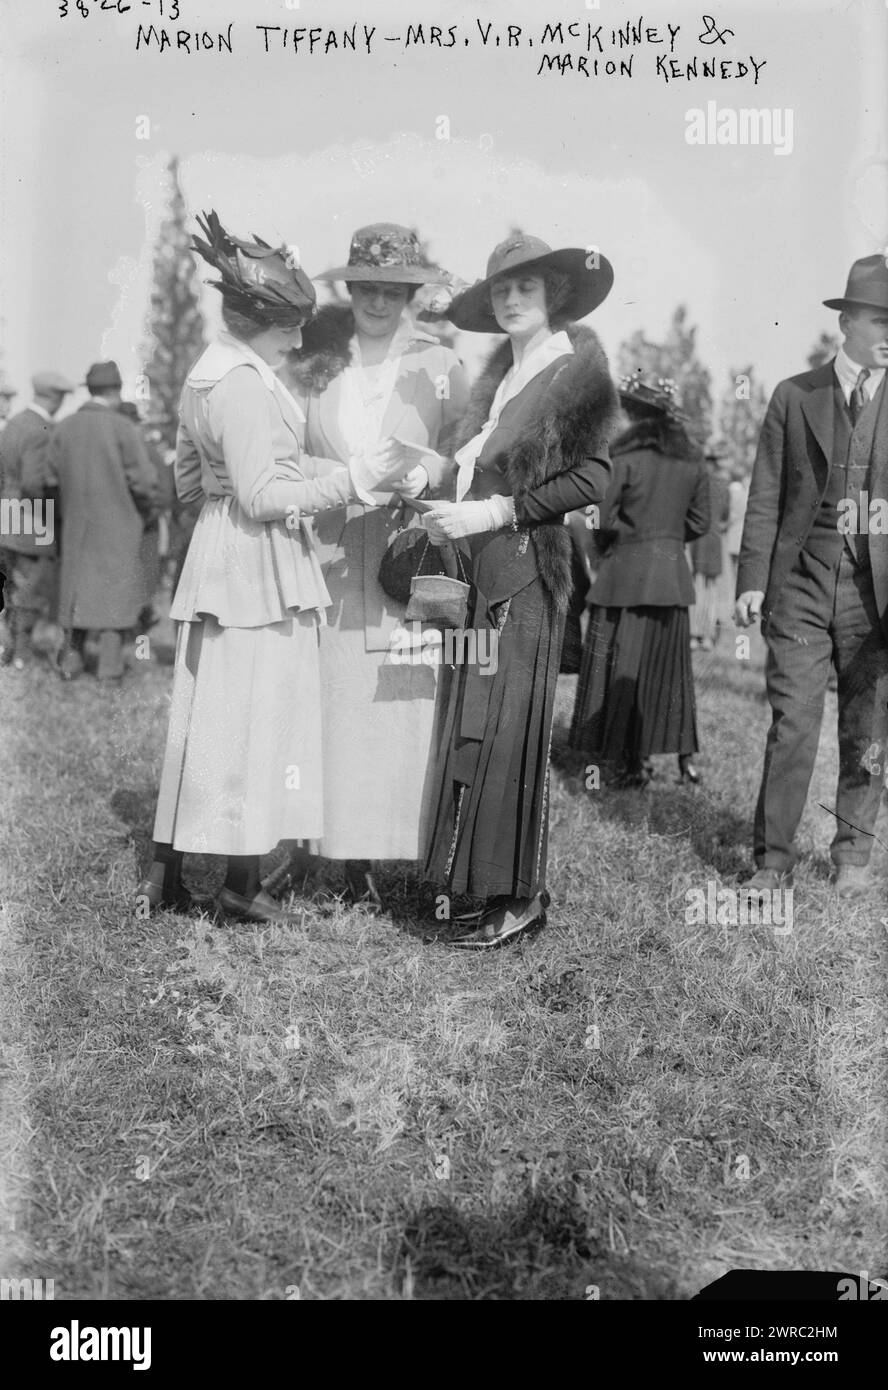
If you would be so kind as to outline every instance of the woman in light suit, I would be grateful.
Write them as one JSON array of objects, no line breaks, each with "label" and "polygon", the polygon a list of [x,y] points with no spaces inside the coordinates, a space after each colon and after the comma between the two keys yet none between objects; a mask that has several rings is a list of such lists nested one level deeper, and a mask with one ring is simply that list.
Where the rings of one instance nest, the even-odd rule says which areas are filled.
[{"label": "woman in light suit", "polygon": [[212,212],[200,224],[209,241],[194,238],[195,249],[220,273],[225,329],[191,369],[181,397],[176,487],[183,502],[205,497],[170,613],[179,628],[168,737],[159,791],[152,867],[138,890],[137,910],[188,909],[191,897],[180,881],[185,852],[227,855],[227,876],[217,902],[221,912],[264,922],[285,915],[259,885],[259,858],[284,838],[322,835],[323,815],[318,634],[329,600],[307,518],[347,504],[360,488],[375,485],[404,470],[400,452],[381,449],[348,467],[338,461],[303,456],[299,442],[304,424],[301,409],[274,373],[314,312],[314,288],[283,251],[230,237]]},{"label": "woman in light suit", "polygon": [[[405,607],[387,595],[378,582],[379,562],[405,520],[399,494],[362,491],[358,499],[318,517],[315,534],[332,606],[320,643],[323,703],[324,834],[316,849],[322,857],[345,862],[346,882],[353,897],[379,901],[370,861],[419,859],[436,696],[435,670],[417,660],[392,660],[393,634],[402,627]],[[405,442],[408,474],[397,490],[412,496],[439,488],[451,465],[442,455],[467,403],[469,387],[456,354],[416,326],[406,308],[420,284],[444,283],[446,276],[423,263],[416,234],[396,224],[374,224],[354,232],[347,265],[327,271],[318,279],[348,284],[351,308],[324,308],[306,335],[302,357],[293,366],[294,387],[306,412],[306,448],[312,453],[344,462],[388,437]],[[311,861],[306,851],[296,852],[274,882],[278,888],[303,876]]]}]

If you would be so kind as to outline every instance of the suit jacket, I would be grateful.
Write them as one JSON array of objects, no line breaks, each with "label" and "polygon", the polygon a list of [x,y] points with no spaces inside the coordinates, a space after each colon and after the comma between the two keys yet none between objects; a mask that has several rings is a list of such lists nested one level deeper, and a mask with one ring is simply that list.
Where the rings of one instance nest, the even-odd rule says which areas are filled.
[{"label": "suit jacket", "polygon": [[[381,505],[373,509],[359,502],[319,515],[315,524],[317,543],[333,605],[330,622],[350,629],[363,627],[366,651],[382,651],[388,649],[393,629],[403,618],[403,607],[387,595],[378,583],[379,566],[387,546],[405,523],[405,513],[391,493],[379,493]],[[427,335],[419,336],[402,355],[400,370],[382,423],[381,438],[392,436],[439,451],[447,449],[449,439],[468,401],[468,387],[462,366],[454,353],[443,345],[430,342]],[[298,393],[307,417],[305,440],[309,454],[346,461],[349,453],[337,422],[342,380],[336,375],[323,390]],[[431,489],[438,490],[443,482],[444,466],[429,466]],[[438,384],[446,380],[448,389],[442,393]],[[426,458],[418,454],[417,460],[425,466]]]},{"label": "suit jacket", "polygon": [[710,524],[706,532],[691,543],[689,547],[693,574],[713,579],[721,575],[724,565],[724,546],[723,537],[727,529],[730,511],[730,500],[727,482],[710,471],[709,476]]},{"label": "suit jacket", "polygon": [[143,600],[143,583],[138,559],[144,521],[153,515],[157,490],[157,477],[138,427],[111,407],[91,400],[55,427],[47,459],[47,482],[58,489],[61,504],[62,540],[59,622],[67,628],[125,629],[134,625]]},{"label": "suit jacket", "polygon": [[[832,459],[836,380],[832,361],[779,383],[769,404],[758,445],[744,524],[737,583],[737,595],[751,591],[764,592],[763,624],[778,606],[788,578],[807,539],[827,487]],[[869,493],[871,498],[888,498],[888,398],[884,380],[878,394],[868,408],[876,411]],[[883,626],[888,634],[888,535],[869,534],[869,548],[873,586]]]},{"label": "suit jacket", "polygon": [[695,602],[694,588],[685,553],[685,543],[706,533],[710,523],[710,482],[705,462],[668,456],[647,446],[616,454],[614,461],[614,476],[601,512],[597,544],[605,552],[587,602],[604,607],[668,606],[688,607]]},{"label": "suit jacket", "polygon": [[[47,474],[47,458],[55,422],[46,420],[36,411],[28,408],[11,417],[0,437],[0,495],[5,499],[44,499],[46,494]],[[0,544],[13,551],[36,556],[51,556],[57,554],[57,539],[55,535],[51,544],[37,544],[36,535],[8,533],[0,537]],[[44,520],[48,522],[48,515],[44,510]]]}]

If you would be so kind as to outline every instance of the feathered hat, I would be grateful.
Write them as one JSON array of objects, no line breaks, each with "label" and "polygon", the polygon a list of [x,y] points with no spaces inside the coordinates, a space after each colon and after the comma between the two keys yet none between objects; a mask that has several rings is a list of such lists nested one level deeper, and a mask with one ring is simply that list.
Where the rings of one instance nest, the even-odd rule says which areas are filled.
[{"label": "feathered hat", "polygon": [[192,236],[192,247],[207,263],[220,272],[221,280],[211,282],[231,307],[269,326],[297,326],[311,319],[315,313],[316,295],[310,280],[296,263],[293,251],[285,246],[276,249],[254,235],[253,241],[244,241],[232,236],[223,227],[217,214],[212,210],[196,219],[207,240]]}]

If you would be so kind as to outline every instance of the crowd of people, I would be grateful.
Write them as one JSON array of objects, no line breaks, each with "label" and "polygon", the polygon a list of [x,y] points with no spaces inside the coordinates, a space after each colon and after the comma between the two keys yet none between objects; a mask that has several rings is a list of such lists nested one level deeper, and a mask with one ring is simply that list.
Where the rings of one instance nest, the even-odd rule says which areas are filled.
[{"label": "crowd of people", "polygon": [[[33,402],[0,435],[4,497],[53,506],[60,526],[51,546],[25,534],[2,536],[7,583],[5,664],[23,670],[38,617],[53,617],[63,632],[54,661],[63,680],[82,676],[87,634],[98,643],[98,679],[122,679],[125,635],[148,621],[159,575],[159,522],[175,506],[200,508],[169,610],[178,631],[168,732],[159,783],[152,862],[136,894],[140,909],[188,911],[194,901],[181,876],[186,853],[222,855],[227,869],[215,906],[220,915],[260,922],[287,920],[287,893],[304,887],[323,860],[341,862],[350,897],[382,905],[373,864],[411,859],[447,902],[466,899],[447,944],[479,951],[546,923],[549,759],[559,672],[579,673],[569,740],[616,787],[646,787],[657,755],[675,755],[680,782],[700,781],[692,648],[712,649],[728,622],[762,619],[773,719],[755,825],[753,892],[792,884],[793,839],[805,803],[830,667],[837,669],[841,761],[834,856],[840,893],[862,893],[881,783],[866,761],[886,740],[888,557],[880,541],[843,537],[835,519],[841,499],[868,495],[887,459],[883,378],[888,359],[888,271],[880,256],[856,263],[838,308],[845,342],[835,361],[780,385],[768,410],[751,484],[724,445],[701,451],[673,382],[631,373],[615,385],[597,336],[583,321],[608,297],[614,276],[608,259],[517,232],[493,249],[482,278],[453,297],[410,229],[382,222],[355,231],[346,262],[314,278],[344,288],[348,301],[318,309],[315,286],[286,249],[235,237],[209,212],[193,248],[216,271],[224,326],[190,370],[182,390],[177,448],[170,468],[150,446],[111,362],[89,368],[86,404],[55,423],[72,383],[51,372],[35,376]],[[503,339],[471,386],[459,358],[410,308],[421,286],[440,288],[439,311],[456,329]],[[284,843],[288,856],[263,882],[259,860]],[[430,632],[449,658],[428,661]]]},{"label": "crowd of people", "polygon": [[136,404],[122,399],[122,377],[114,361],[92,364],[83,384],[89,396],[80,408],[57,420],[60,411],[77,386],[55,370],[35,373],[28,406],[6,419],[0,429],[0,484],[6,508],[0,540],[0,562],[4,576],[5,627],[0,663],[18,673],[48,657],[59,676],[67,682],[85,673],[84,650],[89,639],[89,668],[100,681],[121,682],[125,671],[124,644],[153,625],[164,556],[176,557],[170,542],[182,510],[175,499],[173,477],[158,441],[143,424]]}]

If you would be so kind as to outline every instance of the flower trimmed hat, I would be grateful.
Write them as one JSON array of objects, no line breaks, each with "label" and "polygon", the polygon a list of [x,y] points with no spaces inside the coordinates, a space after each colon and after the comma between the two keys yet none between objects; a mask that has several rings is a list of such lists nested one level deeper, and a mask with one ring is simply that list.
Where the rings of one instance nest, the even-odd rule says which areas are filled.
[{"label": "flower trimmed hat", "polygon": [[287,247],[273,248],[256,236],[250,241],[243,241],[229,234],[223,227],[214,210],[196,219],[207,240],[193,235],[192,248],[210,265],[221,273],[221,280],[208,282],[218,289],[230,307],[268,325],[279,327],[295,327],[311,319],[315,313],[316,295],[310,280],[294,261],[293,253]]},{"label": "flower trimmed hat", "polygon": [[624,404],[636,407],[641,411],[653,415],[667,415],[672,419],[683,424],[687,423],[688,417],[682,408],[674,379],[661,377],[645,379],[640,369],[634,373],[622,377],[619,384],[619,395]]},{"label": "flower trimmed hat", "polygon": [[448,283],[445,273],[428,265],[422,258],[419,241],[415,232],[398,224],[378,223],[359,228],[352,236],[347,264],[326,271],[315,278],[325,282],[341,281],[345,282],[388,283],[414,285]]}]

